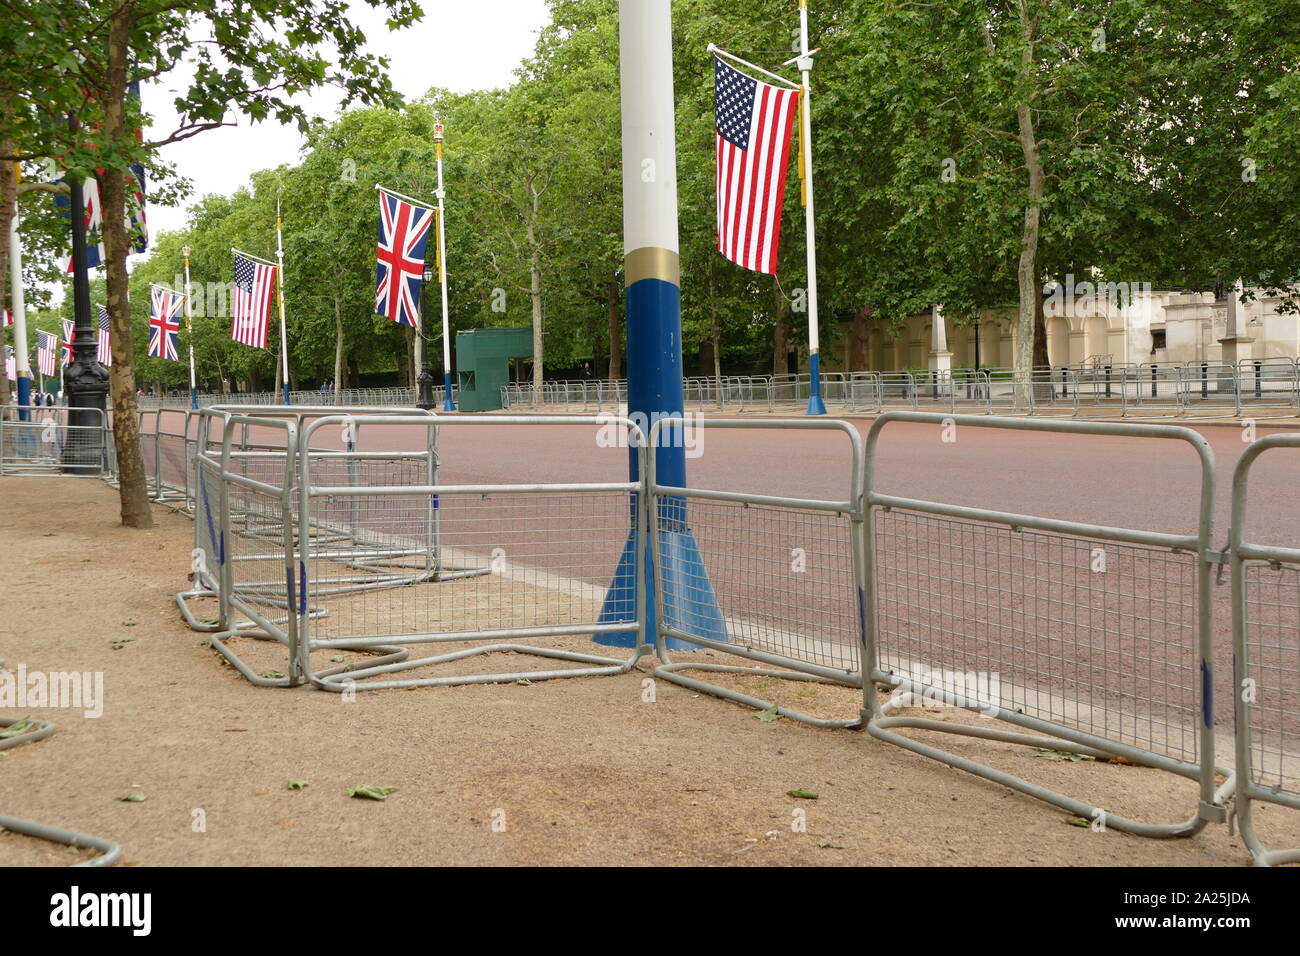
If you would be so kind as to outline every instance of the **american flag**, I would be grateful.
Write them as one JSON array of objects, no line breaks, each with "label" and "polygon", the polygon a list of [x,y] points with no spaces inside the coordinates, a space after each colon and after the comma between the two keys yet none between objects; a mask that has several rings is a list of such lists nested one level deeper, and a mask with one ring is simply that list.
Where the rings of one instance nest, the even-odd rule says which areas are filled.
[{"label": "american flag", "polygon": [[106,367],[111,367],[112,363],[111,342],[109,315],[106,306],[100,304],[98,308],[97,351],[96,355],[98,363]]},{"label": "american flag", "polygon": [[380,211],[377,251],[376,291],[375,314],[386,316],[401,325],[420,327],[420,295],[429,230],[434,217],[434,210],[406,202],[381,189],[379,193]]},{"label": "american flag", "polygon": [[73,320],[65,319],[61,319],[61,323],[63,331],[63,360],[62,365],[65,367],[71,363],[74,353],[73,344],[75,340],[75,326]]},{"label": "american flag", "polygon": [[782,207],[793,124],[798,104],[799,90],[783,88],[752,79],[715,56],[716,185],[718,248],[728,260],[759,273],[773,274],[776,270]]},{"label": "american flag", "polygon": [[232,294],[232,340],[257,348],[266,348],[271,304],[276,282],[276,267],[258,262],[237,251],[235,255],[235,279]]},{"label": "american flag", "polygon": [[16,381],[17,379],[15,355],[12,347],[5,345],[5,361],[6,377],[11,381]]},{"label": "american flag", "polygon": [[40,375],[52,377],[56,374],[56,366],[59,340],[55,334],[38,329],[37,334],[37,350]]},{"label": "american flag", "polygon": [[180,325],[180,321],[177,315],[183,304],[183,297],[179,294],[154,285],[151,289],[150,336],[148,351],[148,356],[178,361],[177,341]]},{"label": "american flag", "polygon": [[3,325],[6,327],[12,326],[14,322],[11,311],[7,308],[4,311],[4,318]]}]

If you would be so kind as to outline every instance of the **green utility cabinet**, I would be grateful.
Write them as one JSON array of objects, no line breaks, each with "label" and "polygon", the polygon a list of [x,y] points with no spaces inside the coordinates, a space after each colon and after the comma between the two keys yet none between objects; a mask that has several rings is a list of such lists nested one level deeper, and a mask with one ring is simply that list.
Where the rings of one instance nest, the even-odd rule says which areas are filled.
[{"label": "green utility cabinet", "polygon": [[456,355],[458,374],[458,406],[461,411],[481,411],[502,409],[501,387],[509,383],[509,365],[512,358],[532,358],[532,328],[485,328],[458,332],[456,336]]}]

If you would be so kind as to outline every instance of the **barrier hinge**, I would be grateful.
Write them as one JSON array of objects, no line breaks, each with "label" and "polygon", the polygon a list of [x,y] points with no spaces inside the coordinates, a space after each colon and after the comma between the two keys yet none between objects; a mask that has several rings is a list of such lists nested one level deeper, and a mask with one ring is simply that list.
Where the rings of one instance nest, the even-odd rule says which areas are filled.
[{"label": "barrier hinge", "polygon": [[1230,551],[1206,551],[1206,559],[1211,563],[1222,565],[1226,565],[1230,563]]}]

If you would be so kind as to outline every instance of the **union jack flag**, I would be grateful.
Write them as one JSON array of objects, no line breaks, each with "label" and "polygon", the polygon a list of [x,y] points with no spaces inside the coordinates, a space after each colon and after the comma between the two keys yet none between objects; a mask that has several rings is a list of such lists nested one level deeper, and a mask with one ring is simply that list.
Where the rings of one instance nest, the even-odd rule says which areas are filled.
[{"label": "union jack flag", "polygon": [[435,210],[404,201],[381,188],[378,238],[375,311],[403,325],[420,328],[420,301],[426,246]]},{"label": "union jack flag", "polygon": [[65,319],[61,319],[61,323],[63,331],[63,340],[62,344],[63,352],[63,357],[62,366],[65,367],[71,363],[74,353],[73,345],[76,336],[75,331],[75,325],[73,320]]},{"label": "union jack flag", "polygon": [[[87,269],[100,267],[107,260],[103,239],[103,214],[98,182],[95,178],[89,178],[83,184],[87,249]],[[127,182],[127,219],[126,224],[133,251],[141,253],[147,250],[148,236],[145,214],[145,200],[144,171],[142,165],[134,164]],[[72,258],[69,254],[64,271],[70,274],[73,270]],[[69,200],[65,197],[56,195],[56,201],[66,208]]]},{"label": "union jack flag", "polygon": [[178,313],[183,304],[183,297],[179,294],[158,286],[151,286],[150,337],[148,351],[148,356],[170,360],[178,360],[177,342],[180,325]]},{"label": "union jack flag", "polygon": [[56,374],[56,365],[59,339],[55,334],[49,332],[37,330],[38,364],[41,375],[52,377]]},{"label": "union jack flag", "polygon": [[106,367],[112,367],[111,340],[109,318],[106,306],[100,305],[98,309],[97,362]]}]

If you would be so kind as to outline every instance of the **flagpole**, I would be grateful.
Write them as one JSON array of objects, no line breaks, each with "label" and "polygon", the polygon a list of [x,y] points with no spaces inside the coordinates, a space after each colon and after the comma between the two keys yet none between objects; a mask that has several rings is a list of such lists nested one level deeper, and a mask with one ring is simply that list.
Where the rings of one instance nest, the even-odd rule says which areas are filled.
[{"label": "flagpole", "polygon": [[283,397],[285,406],[290,405],[290,394],[284,296],[283,287],[284,259],[282,239],[282,223],[279,197],[277,196],[276,228],[277,232],[277,257],[278,261],[277,278],[281,347],[282,381]]},{"label": "flagpole", "polygon": [[191,288],[190,277],[189,246],[184,246],[182,250],[184,262],[185,296],[184,300],[187,337],[189,356],[189,380],[191,403],[191,409],[197,409],[197,398],[192,330]]},{"label": "flagpole", "polygon": [[807,409],[809,415],[826,415],[826,407],[821,394],[815,239],[811,125],[810,77],[813,62],[808,43],[808,0],[799,0],[800,22],[800,53],[797,64],[802,76],[801,151],[803,161],[806,239],[810,394]]},{"label": "flagpole", "polygon": [[[14,336],[15,366],[19,419],[23,421],[30,420],[30,412],[27,407],[31,405],[31,369],[27,346],[24,291],[22,271],[22,253],[19,229],[19,204],[15,202],[14,212],[8,237],[11,273],[11,295]],[[15,161],[13,168],[15,188],[21,177],[20,165]]]},{"label": "flagpole", "polygon": [[451,350],[448,311],[448,293],[445,260],[444,203],[445,190],[443,182],[442,146],[444,126],[440,123],[435,123],[434,127],[437,173],[437,211],[436,215],[438,264],[441,288],[444,374],[444,411],[457,411],[453,396],[453,390],[451,366]]}]

